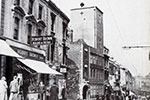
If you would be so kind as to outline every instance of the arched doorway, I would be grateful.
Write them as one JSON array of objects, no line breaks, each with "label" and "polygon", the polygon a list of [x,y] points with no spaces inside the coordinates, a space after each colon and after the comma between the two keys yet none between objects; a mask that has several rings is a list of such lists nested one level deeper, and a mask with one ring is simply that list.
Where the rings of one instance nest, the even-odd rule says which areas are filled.
[{"label": "arched doorway", "polygon": [[88,85],[85,85],[83,88],[83,99],[87,99],[88,95],[88,89],[89,89]]}]

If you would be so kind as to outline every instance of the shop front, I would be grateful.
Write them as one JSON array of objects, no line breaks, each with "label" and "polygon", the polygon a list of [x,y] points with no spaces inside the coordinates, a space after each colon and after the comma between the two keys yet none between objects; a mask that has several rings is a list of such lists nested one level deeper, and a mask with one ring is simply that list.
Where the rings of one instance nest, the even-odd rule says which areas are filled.
[{"label": "shop front", "polygon": [[[44,54],[36,52],[37,50],[34,51],[34,48],[28,47],[32,50],[29,50],[25,48],[19,48],[15,46],[11,46],[4,40],[0,39],[0,76],[5,76],[8,86],[13,79],[13,76],[16,75],[18,76],[20,86],[19,99],[20,100],[26,100],[28,97],[28,100],[37,100],[38,97],[41,100],[46,100],[44,99],[45,95],[45,87],[49,85],[50,81],[54,79],[55,75],[60,75],[62,74],[52,69],[44,62],[45,60]],[[8,97],[10,93],[10,92],[9,88],[8,91]],[[19,45],[21,45],[20,43]]]},{"label": "shop front", "polygon": [[[45,100],[46,94],[46,88],[50,86],[50,82],[48,81],[53,81],[51,76],[54,75],[62,75],[62,74],[52,69],[46,64],[44,62],[28,59],[17,59],[20,61],[20,65],[16,65],[19,66],[17,67],[21,69],[23,73],[22,72],[23,80],[22,89],[19,90],[23,90],[19,92],[23,93],[24,98],[28,99],[29,100],[35,100],[39,99],[41,100]],[[24,69],[24,73],[23,71]]]}]

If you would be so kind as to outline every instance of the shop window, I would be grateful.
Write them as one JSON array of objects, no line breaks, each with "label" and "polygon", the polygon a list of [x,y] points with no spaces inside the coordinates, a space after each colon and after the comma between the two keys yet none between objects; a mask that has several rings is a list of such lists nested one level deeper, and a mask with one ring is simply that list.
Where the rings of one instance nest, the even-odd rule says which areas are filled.
[{"label": "shop window", "polygon": [[28,34],[27,43],[30,44],[31,44],[31,40],[32,30],[32,25],[30,24],[28,24]]},{"label": "shop window", "polygon": [[14,5],[18,5],[19,7],[20,3],[20,0],[15,0],[14,3]]},{"label": "shop window", "polygon": [[19,32],[19,25],[20,19],[16,17],[15,16],[14,29],[14,34],[13,38],[17,40],[18,40]]},{"label": "shop window", "polygon": [[39,10],[38,19],[42,19],[42,14],[43,6],[39,5]]},{"label": "shop window", "polygon": [[33,0],[29,0],[29,9],[28,14],[32,14],[33,8],[33,3],[34,1]]},{"label": "shop window", "polygon": [[51,26],[51,30],[53,33],[54,29],[54,25],[56,17],[57,16],[53,13],[51,13],[51,23],[52,21]]}]

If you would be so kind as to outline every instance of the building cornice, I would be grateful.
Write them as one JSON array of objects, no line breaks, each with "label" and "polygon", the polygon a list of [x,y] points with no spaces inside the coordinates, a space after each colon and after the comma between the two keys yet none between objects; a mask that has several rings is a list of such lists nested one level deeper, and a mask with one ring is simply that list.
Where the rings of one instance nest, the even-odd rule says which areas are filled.
[{"label": "building cornice", "polygon": [[47,1],[47,2],[50,7],[51,7],[57,12],[64,18],[66,19],[69,24],[70,20],[65,13],[64,13],[57,7],[55,3],[54,3],[50,0]]},{"label": "building cornice", "polygon": [[95,6],[90,6],[92,7],[84,7],[71,9],[71,11],[75,10],[88,9],[94,9],[94,8],[101,12],[103,15],[103,13],[99,8]]}]

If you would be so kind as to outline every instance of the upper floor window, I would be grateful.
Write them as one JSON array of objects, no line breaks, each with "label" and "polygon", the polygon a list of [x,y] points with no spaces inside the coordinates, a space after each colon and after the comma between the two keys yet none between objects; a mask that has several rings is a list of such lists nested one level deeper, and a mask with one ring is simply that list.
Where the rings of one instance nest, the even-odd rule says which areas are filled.
[{"label": "upper floor window", "polygon": [[20,0],[15,0],[14,3],[14,5],[18,5],[19,7],[20,3]]},{"label": "upper floor window", "polygon": [[33,8],[33,3],[34,1],[33,0],[29,0],[29,9],[28,14],[32,14]]},{"label": "upper floor window", "polygon": [[20,19],[16,17],[15,16],[14,27],[14,34],[13,38],[17,40],[18,40],[19,32],[19,25]]},{"label": "upper floor window", "polygon": [[[42,32],[42,30],[40,29],[37,30],[37,35],[40,36],[41,36]],[[37,45],[38,48],[40,48],[40,45]]]},{"label": "upper floor window", "polygon": [[54,25],[56,17],[57,16],[53,13],[51,13],[51,23],[52,21],[51,26],[51,31],[54,31]]},{"label": "upper floor window", "polygon": [[42,19],[42,14],[43,6],[39,5],[39,10],[38,19]]},{"label": "upper floor window", "polygon": [[63,26],[63,38],[66,38],[67,30],[67,24],[63,22],[62,24]]},{"label": "upper floor window", "polygon": [[28,24],[28,32],[27,43],[30,44],[31,44],[31,40],[32,30],[32,25],[30,24]]},{"label": "upper floor window", "polygon": [[40,29],[38,29],[38,36],[41,36],[42,32],[42,30]]}]

